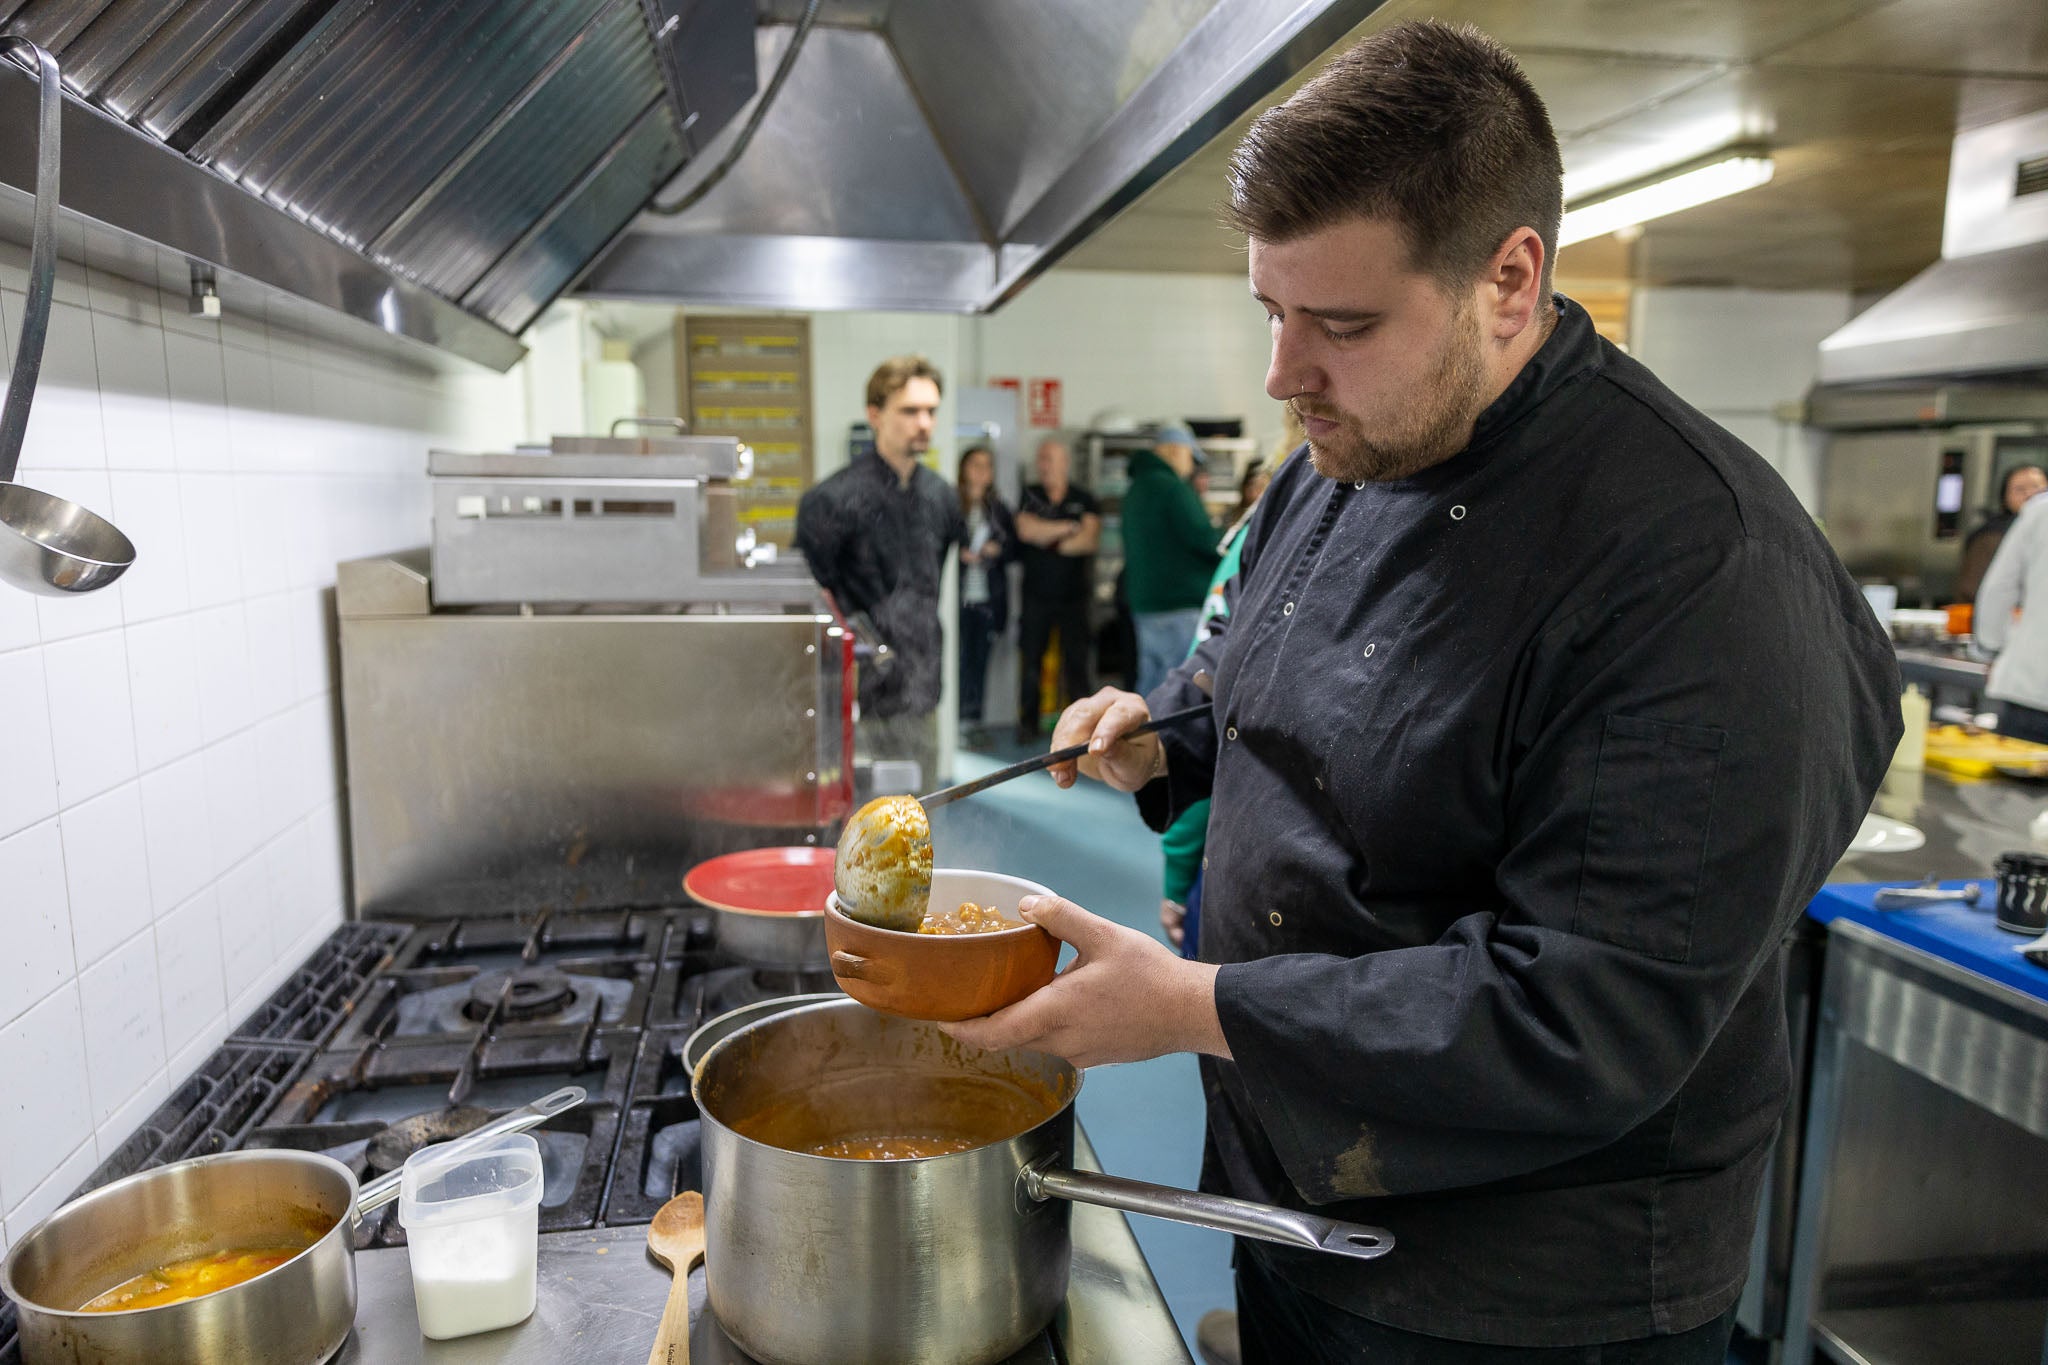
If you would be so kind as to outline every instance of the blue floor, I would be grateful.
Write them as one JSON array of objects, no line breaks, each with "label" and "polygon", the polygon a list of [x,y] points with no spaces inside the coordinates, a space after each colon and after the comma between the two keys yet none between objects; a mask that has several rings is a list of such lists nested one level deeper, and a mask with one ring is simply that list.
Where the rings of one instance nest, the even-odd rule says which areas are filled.
[{"label": "blue floor", "polygon": [[[1141,822],[1131,798],[1089,781],[1063,792],[1042,774],[1029,775],[934,812],[934,848],[937,864],[992,870],[1036,880],[1097,914],[1158,936],[1161,864],[1157,838]],[[1203,1107],[1195,1060],[1185,1053],[1142,1063],[1094,1068],[1087,1073],[1077,1111],[1107,1171],[1121,1176],[1192,1189],[1198,1177],[1202,1147]],[[1134,1215],[1130,1223],[1192,1353],[1196,1322],[1209,1309],[1234,1305],[1227,1235]],[[1027,752],[1006,750],[999,756],[962,752],[955,762],[955,780],[967,781]]]}]

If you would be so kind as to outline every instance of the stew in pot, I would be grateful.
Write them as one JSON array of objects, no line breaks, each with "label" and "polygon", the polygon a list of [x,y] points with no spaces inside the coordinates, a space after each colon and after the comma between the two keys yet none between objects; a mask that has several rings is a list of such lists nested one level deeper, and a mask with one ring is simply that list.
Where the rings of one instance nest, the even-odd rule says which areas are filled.
[{"label": "stew in pot", "polygon": [[110,1312],[151,1308],[201,1297],[242,1283],[290,1261],[307,1248],[296,1246],[220,1251],[156,1267],[103,1292],[81,1306],[82,1312]]}]

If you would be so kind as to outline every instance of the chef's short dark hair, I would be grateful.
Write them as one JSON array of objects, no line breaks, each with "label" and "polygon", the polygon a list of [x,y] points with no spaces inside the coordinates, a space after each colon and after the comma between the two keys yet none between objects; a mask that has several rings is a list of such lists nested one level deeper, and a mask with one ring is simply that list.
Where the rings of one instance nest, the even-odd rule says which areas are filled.
[{"label": "chef's short dark hair", "polygon": [[877,409],[886,407],[888,400],[914,379],[928,379],[943,395],[943,383],[939,372],[926,357],[919,355],[900,355],[886,360],[877,367],[868,380],[866,391],[866,405]]},{"label": "chef's short dark hair", "polygon": [[1510,51],[1474,27],[1411,20],[1372,34],[1342,53],[1292,97],[1258,117],[1232,156],[1227,219],[1233,227],[1262,242],[1287,242],[1359,216],[1390,221],[1407,237],[1411,264],[1448,288],[1469,285],[1515,228],[1526,226],[1538,232],[1545,246],[1543,291],[1547,298],[1562,206],[1562,162],[1545,106]]}]

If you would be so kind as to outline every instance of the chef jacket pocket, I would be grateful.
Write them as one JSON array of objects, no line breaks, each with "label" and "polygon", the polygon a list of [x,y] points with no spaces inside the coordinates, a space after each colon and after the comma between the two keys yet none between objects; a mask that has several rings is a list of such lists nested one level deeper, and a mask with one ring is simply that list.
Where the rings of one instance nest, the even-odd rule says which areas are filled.
[{"label": "chef jacket pocket", "polygon": [[1662,960],[1685,962],[1690,954],[1693,913],[1700,886],[1721,749],[1728,738],[1721,728],[1609,715],[1602,738],[1595,773],[1573,932]]}]

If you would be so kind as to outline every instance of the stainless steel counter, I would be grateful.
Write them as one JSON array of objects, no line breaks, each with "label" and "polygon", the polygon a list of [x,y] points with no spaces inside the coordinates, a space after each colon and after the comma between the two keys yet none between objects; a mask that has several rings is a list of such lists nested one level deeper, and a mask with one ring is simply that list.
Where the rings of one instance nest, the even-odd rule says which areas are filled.
[{"label": "stainless steel counter", "polygon": [[[492,1363],[550,1365],[640,1365],[647,1357],[671,1282],[668,1271],[648,1255],[644,1226],[545,1235],[540,1238],[540,1299],[533,1317],[515,1327],[446,1342],[429,1341],[419,1333],[407,1252],[399,1247],[358,1253],[359,1298],[355,1331],[336,1359],[336,1365],[486,1365]],[[1075,1204],[1071,1211],[1073,1252],[1069,1291],[1049,1337],[1043,1336],[1004,1365],[1186,1365],[1191,1359],[1124,1216],[1110,1209]],[[706,1310],[702,1268],[691,1276],[691,1359],[701,1365],[749,1365]],[[1076,1166],[1099,1171],[1099,1161],[1084,1132],[1076,1130]]]},{"label": "stainless steel counter", "polygon": [[1929,876],[1990,879],[1993,861],[2003,852],[2028,849],[2028,824],[2048,806],[2048,782],[1999,777],[1976,780],[1954,778],[1933,770],[1924,772],[1896,770],[1888,774],[1873,807],[1876,813],[1912,824],[1926,834],[1926,846],[1908,853],[1855,855],[1843,859],[1829,876],[1828,881],[1910,881]]}]

